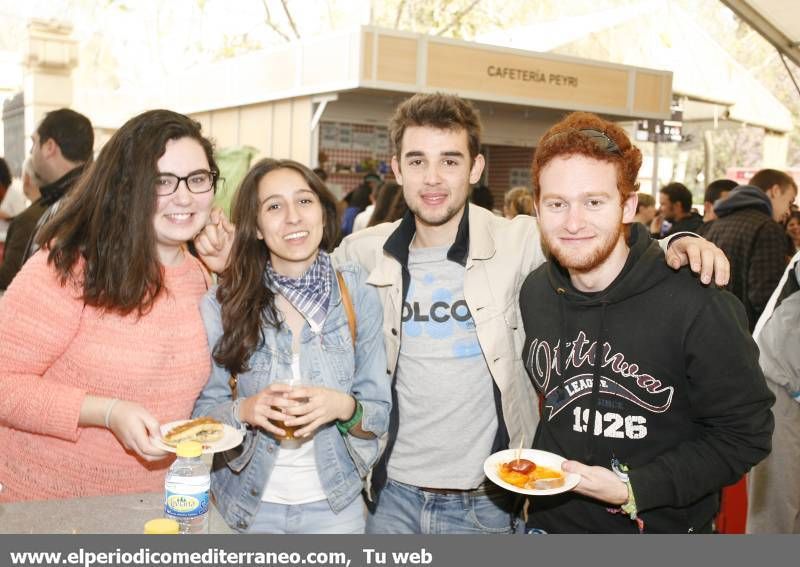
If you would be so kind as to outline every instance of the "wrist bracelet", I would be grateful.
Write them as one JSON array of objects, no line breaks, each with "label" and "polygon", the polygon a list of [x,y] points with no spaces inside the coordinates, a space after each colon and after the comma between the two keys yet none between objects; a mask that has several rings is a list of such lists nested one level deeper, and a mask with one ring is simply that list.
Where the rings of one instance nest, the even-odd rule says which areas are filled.
[{"label": "wrist bracelet", "polygon": [[637,511],[635,500],[628,473],[629,470],[627,465],[620,463],[618,459],[614,458],[611,463],[611,469],[615,474],[626,486],[628,493],[628,500],[620,506],[621,510],[635,520]]},{"label": "wrist bracelet", "polygon": [[107,407],[105,414],[104,420],[104,424],[106,429],[110,429],[110,419],[111,413],[116,404],[121,400],[116,398],[111,401]]},{"label": "wrist bracelet", "polygon": [[348,421],[344,422],[337,420],[335,425],[342,435],[348,434],[350,430],[354,427],[361,421],[363,414],[363,408],[360,402],[356,399],[356,404],[354,412],[352,417]]},{"label": "wrist bracelet", "polygon": [[635,497],[628,473],[629,471],[627,465],[620,463],[618,459],[614,458],[611,463],[611,469],[626,486],[628,494],[628,500],[620,506],[619,511],[629,516],[629,518],[637,524],[640,533],[644,533],[644,521],[638,515],[638,511]]},{"label": "wrist bracelet", "polygon": [[637,520],[637,508],[635,498],[632,487],[629,481],[627,481],[626,484],[628,491],[628,501],[620,507],[622,511],[626,514],[633,520]]}]

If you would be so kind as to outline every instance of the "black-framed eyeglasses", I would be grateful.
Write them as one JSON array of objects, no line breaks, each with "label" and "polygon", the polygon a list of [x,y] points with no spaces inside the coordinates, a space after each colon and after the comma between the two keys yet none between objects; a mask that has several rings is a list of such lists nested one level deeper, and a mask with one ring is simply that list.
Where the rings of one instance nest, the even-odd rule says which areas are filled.
[{"label": "black-framed eyeglasses", "polygon": [[622,157],[622,152],[616,142],[608,136],[605,132],[594,129],[587,128],[585,129],[571,130],[566,130],[555,134],[546,139],[543,143],[549,143],[550,141],[568,134],[571,132],[576,132],[587,138],[595,144],[600,149],[606,152]]},{"label": "black-framed eyeglasses", "polygon": [[167,196],[176,192],[181,180],[185,183],[187,188],[191,193],[198,194],[207,192],[215,188],[215,184],[218,173],[206,170],[196,170],[183,177],[178,176],[170,173],[161,173],[156,176],[154,183],[156,194],[159,196]]}]

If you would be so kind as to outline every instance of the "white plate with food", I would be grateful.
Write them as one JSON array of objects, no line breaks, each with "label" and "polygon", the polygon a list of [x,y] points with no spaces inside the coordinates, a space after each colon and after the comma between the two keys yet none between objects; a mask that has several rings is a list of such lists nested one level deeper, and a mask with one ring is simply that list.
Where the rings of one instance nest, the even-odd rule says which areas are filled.
[{"label": "white plate with food", "polygon": [[495,484],[507,490],[523,494],[535,496],[542,496],[562,493],[571,490],[580,482],[580,475],[561,471],[561,465],[566,459],[553,453],[534,449],[508,449],[491,455],[484,461],[484,471],[487,477]]},{"label": "white plate with food", "polygon": [[179,420],[161,425],[160,429],[162,438],[153,439],[155,445],[164,450],[175,453],[179,441],[193,440],[202,444],[204,454],[215,453],[231,449],[241,444],[244,437],[244,432],[207,416],[191,420]]}]

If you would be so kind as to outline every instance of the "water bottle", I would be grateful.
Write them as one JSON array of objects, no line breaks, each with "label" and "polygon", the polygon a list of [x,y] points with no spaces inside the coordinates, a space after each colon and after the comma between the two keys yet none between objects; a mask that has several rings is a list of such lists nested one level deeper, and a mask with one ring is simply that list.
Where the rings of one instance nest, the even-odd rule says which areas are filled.
[{"label": "water bottle", "polygon": [[208,523],[210,476],[209,469],[201,459],[202,445],[194,441],[184,441],[179,443],[176,450],[177,458],[171,466],[167,474],[165,484],[165,516],[178,522],[181,534],[191,534],[208,533]]}]

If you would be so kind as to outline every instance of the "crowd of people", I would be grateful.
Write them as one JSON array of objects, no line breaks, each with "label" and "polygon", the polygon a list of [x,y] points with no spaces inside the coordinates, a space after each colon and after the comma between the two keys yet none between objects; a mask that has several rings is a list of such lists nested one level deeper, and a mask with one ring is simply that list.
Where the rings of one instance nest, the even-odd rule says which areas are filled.
[{"label": "crowd of people", "polygon": [[[166,110],[148,111],[125,122],[92,160],[91,123],[66,108],[48,113],[36,129],[26,172],[30,206],[10,218],[0,308],[0,502],[160,491],[172,457],[156,444],[161,423],[207,415],[244,432],[242,445],[213,457],[212,488],[215,503],[231,529],[251,533],[711,533],[723,490],[753,468],[753,510],[770,514],[795,476],[776,480],[796,456],[798,383],[790,332],[797,255],[787,269],[791,232],[800,233],[800,220],[789,211],[798,189],[789,176],[767,169],[745,186],[708,189],[705,216],[693,211],[686,187],[671,183],[660,192],[660,207],[636,190],[642,155],[619,126],[588,113],[574,113],[550,128],[539,140],[532,164],[532,187],[507,191],[501,213],[484,185],[480,119],[474,105],[456,95],[416,94],[396,107],[390,126],[393,182],[369,173],[346,202],[337,202],[319,173],[295,161],[266,158],[253,165],[236,192],[230,220],[211,205],[219,175],[211,142],[191,118]],[[580,475],[576,488],[563,494],[525,500],[487,480],[482,463],[496,451],[526,446],[565,456],[564,471]],[[794,527],[774,520],[765,531],[797,531],[800,503],[794,504]],[[775,398],[795,413],[771,411]]]}]

